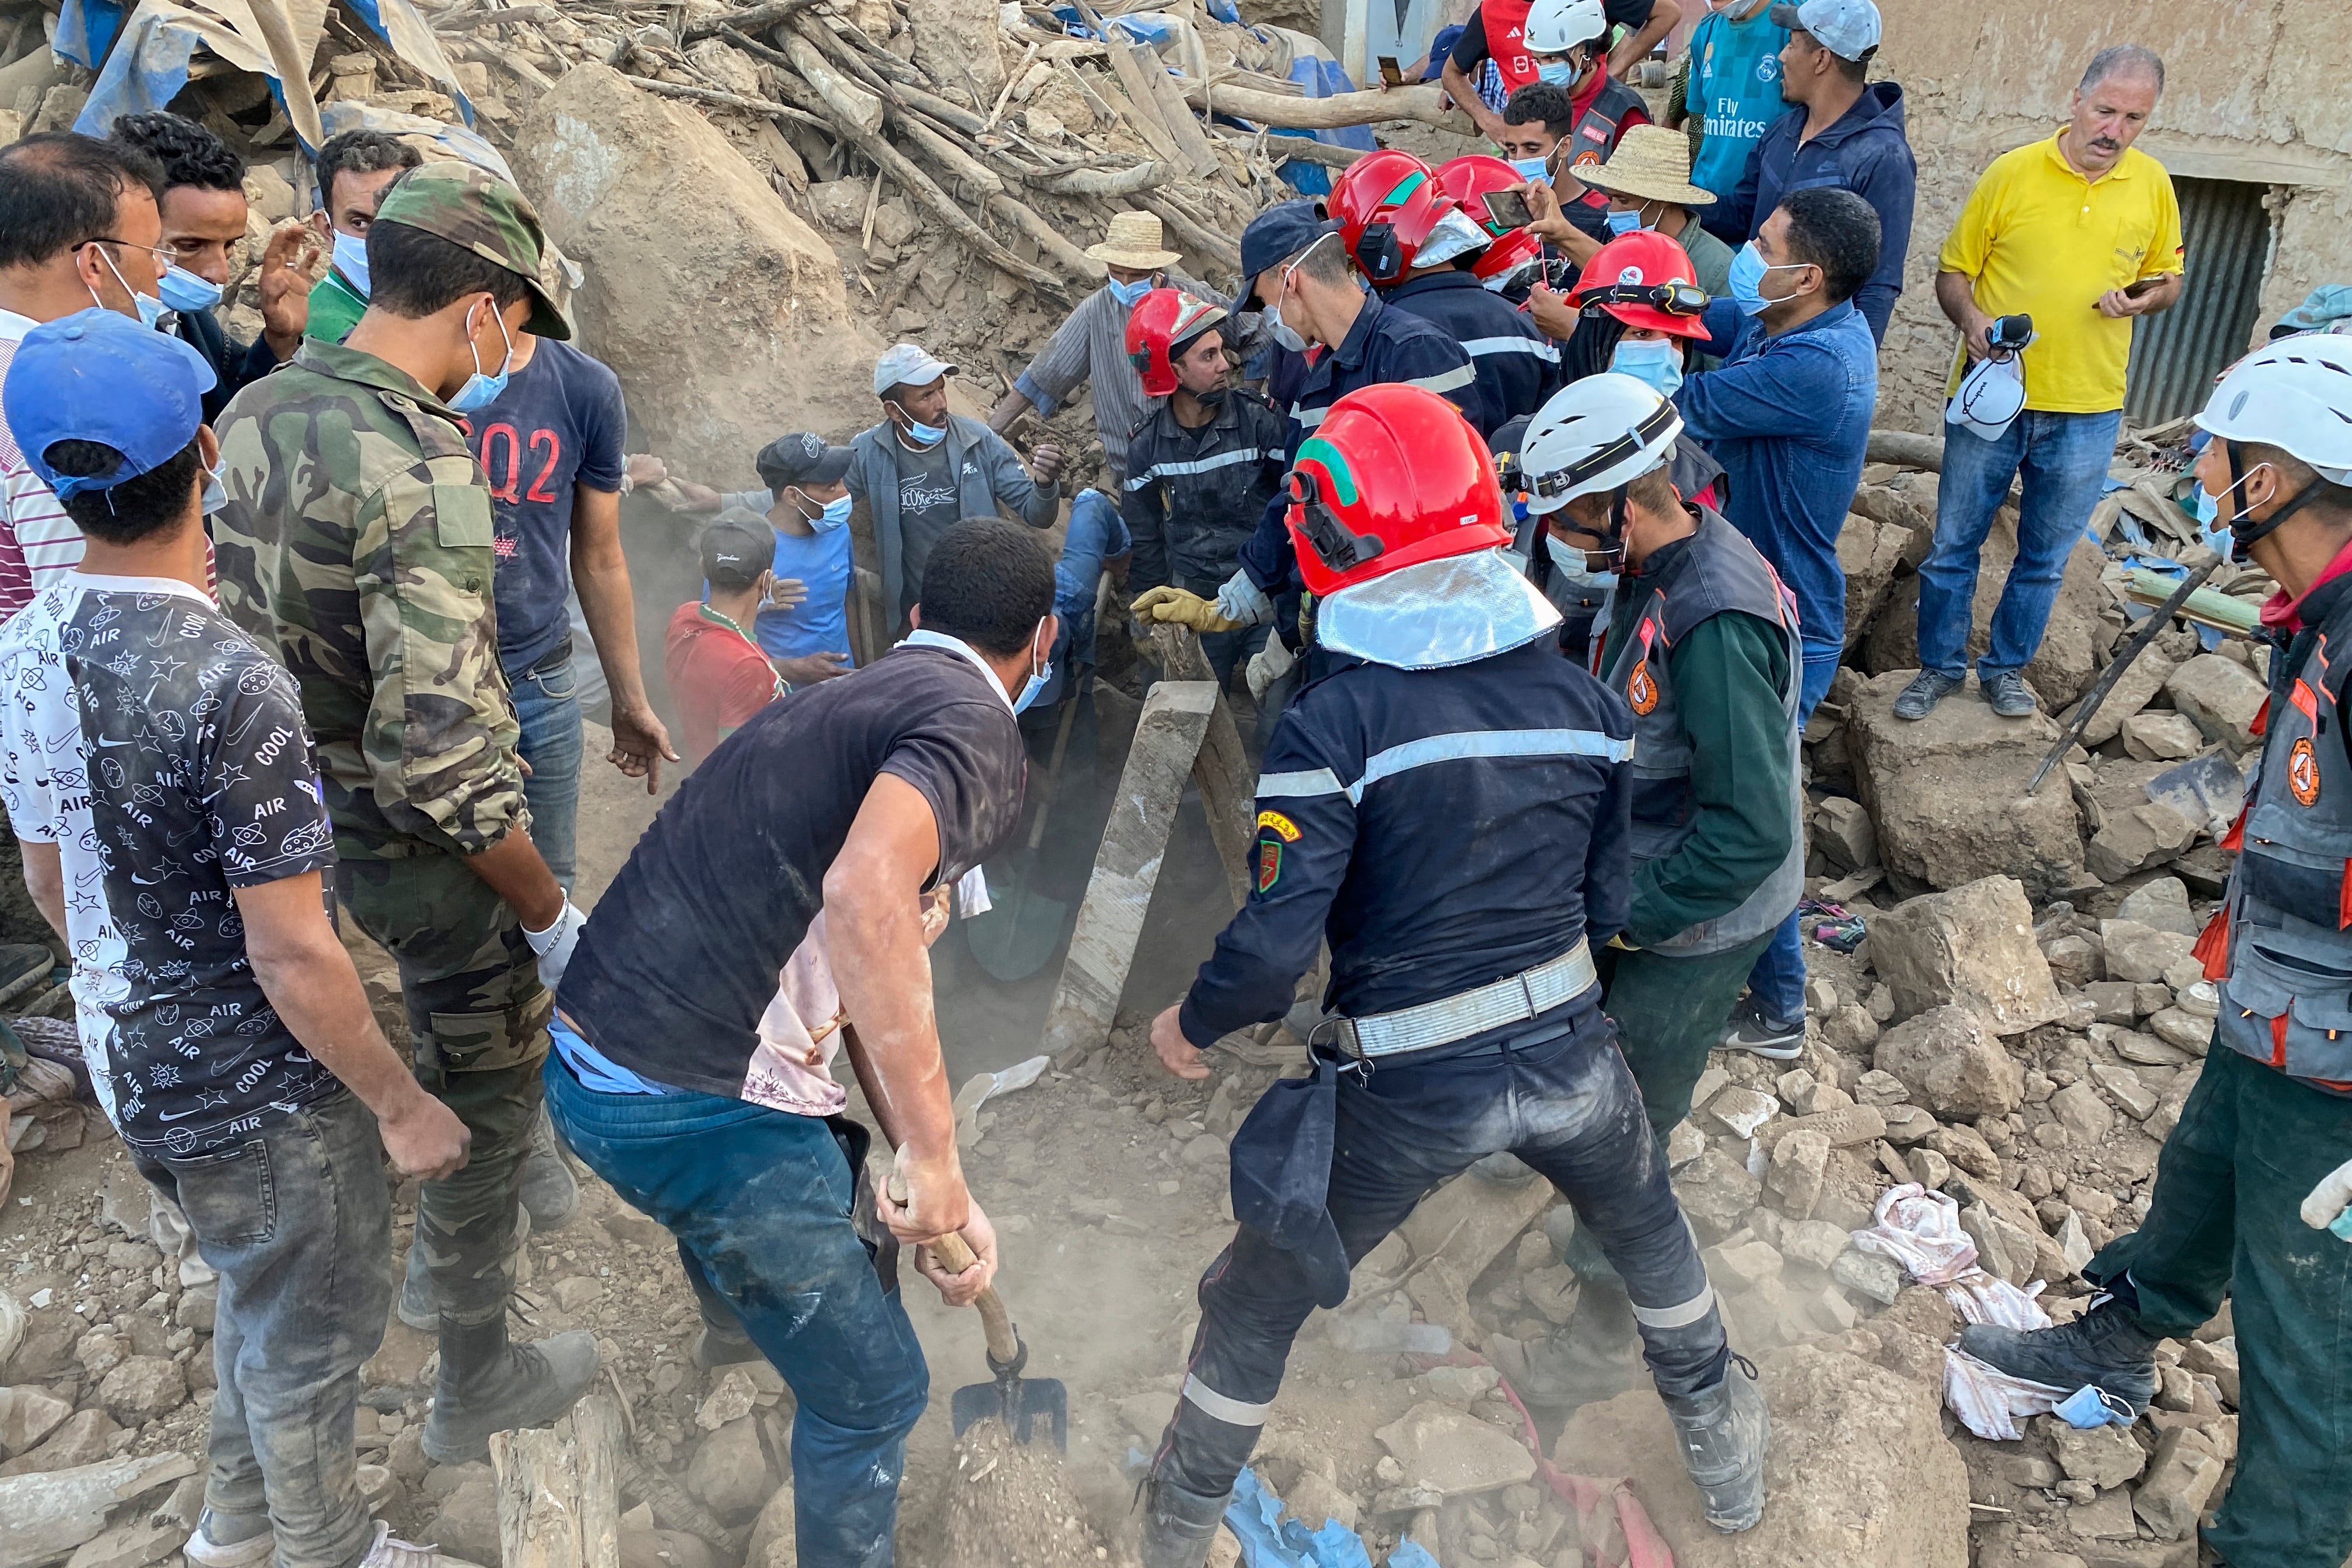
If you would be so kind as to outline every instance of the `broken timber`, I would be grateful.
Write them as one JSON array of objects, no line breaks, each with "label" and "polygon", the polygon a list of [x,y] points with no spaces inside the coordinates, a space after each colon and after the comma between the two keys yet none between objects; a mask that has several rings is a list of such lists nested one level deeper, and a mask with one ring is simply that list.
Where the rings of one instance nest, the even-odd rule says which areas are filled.
[{"label": "broken timber", "polygon": [[501,1568],[619,1568],[619,1460],[622,1435],[618,1407],[609,1394],[591,1394],[551,1427],[497,1433],[491,1437],[491,1458],[497,1483]]},{"label": "broken timber", "polygon": [[[1255,786],[1229,704],[1220,689],[1192,773],[1200,792],[1215,850],[1224,868],[1230,894],[1237,909],[1246,900],[1250,886],[1249,864],[1253,851]],[[1194,632],[1181,626],[1161,624],[1152,627],[1152,637],[1161,668],[1171,679],[1214,682],[1214,672]]]}]

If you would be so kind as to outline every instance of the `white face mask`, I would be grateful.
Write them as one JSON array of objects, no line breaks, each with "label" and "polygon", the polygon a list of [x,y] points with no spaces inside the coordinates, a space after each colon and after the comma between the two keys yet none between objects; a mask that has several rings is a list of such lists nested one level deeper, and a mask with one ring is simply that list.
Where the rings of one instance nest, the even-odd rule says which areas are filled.
[{"label": "white face mask", "polygon": [[1546,548],[1555,568],[1555,574],[1570,586],[1589,595],[1597,595],[1616,584],[1618,574],[1607,571],[1594,572],[1589,569],[1587,552],[1580,547],[1570,544],[1557,534],[1547,532],[1545,540]]}]

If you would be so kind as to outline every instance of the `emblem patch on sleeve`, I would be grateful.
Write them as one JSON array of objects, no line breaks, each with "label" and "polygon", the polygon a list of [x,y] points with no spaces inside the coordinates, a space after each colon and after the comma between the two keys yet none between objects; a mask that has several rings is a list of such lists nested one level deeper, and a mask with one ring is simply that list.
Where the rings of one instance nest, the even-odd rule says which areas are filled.
[{"label": "emblem patch on sleeve", "polygon": [[1283,842],[1270,834],[1258,841],[1257,848],[1256,888],[1261,894],[1271,890],[1278,879],[1282,864]]},{"label": "emblem patch on sleeve", "polygon": [[1301,832],[1288,817],[1280,812],[1273,810],[1264,810],[1258,814],[1255,825],[1262,832],[1270,830],[1286,843],[1297,841]]},{"label": "emblem patch on sleeve", "polygon": [[2311,740],[2307,737],[2298,737],[2293,745],[2288,757],[2286,777],[2290,792],[2298,803],[2306,807],[2315,805],[2320,795],[2321,786],[2320,770]]},{"label": "emblem patch on sleeve", "polygon": [[1628,679],[1626,693],[1628,703],[1636,714],[1647,715],[1655,710],[1660,698],[1654,679],[1647,667],[1647,662],[1644,658],[1636,664]]}]

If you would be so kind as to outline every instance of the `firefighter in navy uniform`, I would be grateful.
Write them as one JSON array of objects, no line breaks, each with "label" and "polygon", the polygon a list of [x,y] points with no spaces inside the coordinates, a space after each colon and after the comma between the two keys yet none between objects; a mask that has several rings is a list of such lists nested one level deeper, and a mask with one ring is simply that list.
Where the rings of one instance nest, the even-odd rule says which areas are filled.
[{"label": "firefighter in navy uniform", "polygon": [[1626,910],[1633,719],[1622,701],[1552,649],[1557,614],[1505,557],[1508,521],[1486,446],[1450,405],[1416,388],[1378,385],[1343,397],[1294,458],[1287,520],[1316,615],[1323,668],[1282,714],[1264,757],[1254,889],[1181,1003],[1153,1020],[1154,1053],[1177,1076],[1205,1077],[1199,1051],[1234,1029],[1285,1016],[1296,984],[1328,938],[1333,972],[1311,1078],[1277,1083],[1255,1105],[1230,1148],[1236,1237],[1206,1271],[1187,1380],[1147,1484],[1145,1568],[1198,1568],[1278,1389],[1292,1339],[1312,1308],[1343,1301],[1350,1267],[1407,1217],[1424,1194],[1483,1158],[1507,1150],[1559,1186],[1626,1281],[1647,1358],[1712,1525],[1737,1531],[1760,1518],[1767,1413],[1751,1376],[1736,1367],[1713,1296],[1630,1076],[1601,1014],[1591,949],[1621,930]]},{"label": "firefighter in navy uniform", "polygon": [[1149,620],[1162,604],[1176,607],[1167,618],[1201,631],[1202,647],[1222,683],[1229,681],[1234,664],[1264,639],[1264,632],[1221,623],[1211,602],[1238,568],[1239,552],[1279,488],[1287,467],[1284,420],[1265,399],[1245,389],[1229,387],[1221,308],[1171,288],[1149,292],[1129,313],[1126,330],[1127,353],[1151,404],[1131,437],[1121,506],[1132,542],[1128,586],[1140,592],[1133,611]]},{"label": "firefighter in navy uniform", "polygon": [[1490,437],[1507,420],[1534,412],[1559,384],[1560,351],[1534,321],[1468,270],[1493,242],[1482,197],[1475,210],[1448,192],[1437,171],[1408,152],[1387,149],[1359,160],[1337,179],[1328,205],[1350,257],[1389,305],[1420,317],[1459,342],[1472,359],[1475,385],[1458,402],[1482,436]]},{"label": "firefighter in navy uniform", "polygon": [[2231,1568],[2338,1568],[2352,1552],[2352,732],[2345,693],[2352,670],[2352,337],[2307,333],[2270,342],[2225,374],[2196,423],[2212,435],[2195,472],[2234,534],[2233,559],[2256,563],[2280,585],[2260,616],[2273,643],[2264,746],[2245,813],[2224,845],[2239,851],[2221,908],[2197,946],[2221,1002],[2213,1042],[2161,1152],[2145,1220],[2096,1254],[2081,1272],[2103,1290],[2089,1311],[2069,1324],[2027,1332],[1969,1325],[1959,1348],[2005,1373],[2070,1394],[2093,1384],[2138,1414],[2157,1391],[2156,1348],[2164,1338],[2186,1341],[2230,1299],[2242,1381],[2235,1479],[2203,1543]]}]

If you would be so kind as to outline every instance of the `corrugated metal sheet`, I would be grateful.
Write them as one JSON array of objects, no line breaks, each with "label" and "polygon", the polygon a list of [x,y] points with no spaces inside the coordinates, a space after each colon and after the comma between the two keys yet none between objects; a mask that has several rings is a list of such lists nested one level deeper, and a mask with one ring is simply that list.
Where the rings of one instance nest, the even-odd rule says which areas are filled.
[{"label": "corrugated metal sheet", "polygon": [[2272,216],[2262,204],[2268,186],[2238,182],[2176,177],[2186,250],[2184,296],[2171,310],[2136,322],[2126,406],[2126,419],[2143,426],[2161,423],[2201,407],[2217,374],[2244,353],[2258,312],[2260,291],[2272,248]]}]

